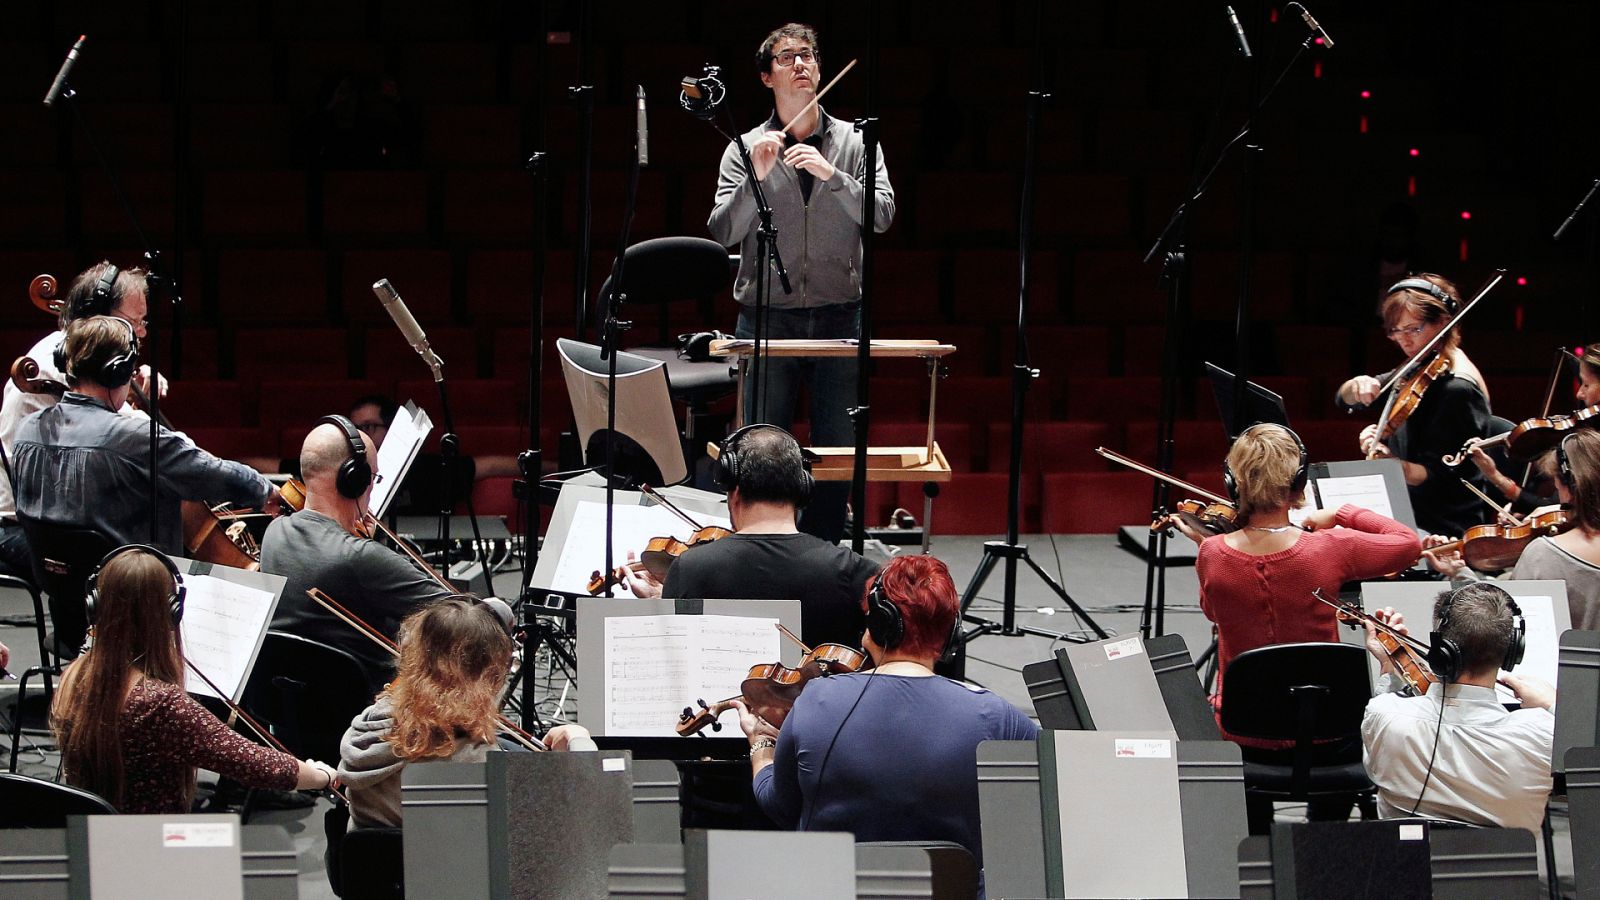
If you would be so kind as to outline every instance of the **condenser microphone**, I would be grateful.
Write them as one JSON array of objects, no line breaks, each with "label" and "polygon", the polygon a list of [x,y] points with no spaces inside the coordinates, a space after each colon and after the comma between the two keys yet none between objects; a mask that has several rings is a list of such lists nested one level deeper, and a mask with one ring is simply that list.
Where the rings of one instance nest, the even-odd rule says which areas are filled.
[{"label": "condenser microphone", "polygon": [[636,149],[639,168],[646,168],[648,164],[648,142],[646,96],[643,88],[641,84],[637,88],[636,133]]},{"label": "condenser microphone", "polygon": [[390,281],[385,278],[373,284],[372,289],[394,322],[404,338],[431,368],[435,382],[443,381],[442,362],[432,350],[428,340],[422,328],[409,311]]},{"label": "condenser microphone", "polygon": [[709,65],[704,68],[706,73],[701,77],[685,76],[680,81],[681,87],[679,102],[683,109],[698,118],[708,120],[712,119],[726,97],[726,89],[718,76],[719,67]]},{"label": "condenser microphone", "polygon": [[1332,50],[1334,43],[1325,30],[1305,6],[1295,2],[1293,5],[1299,8],[1301,17],[1309,29],[1317,36],[1321,38],[1325,48]]},{"label": "condenser microphone", "polygon": [[63,89],[67,87],[68,79],[73,68],[79,56],[80,51],[86,40],[86,35],[81,35],[70,49],[58,73],[43,99],[44,106],[49,107],[61,96]]},{"label": "condenser microphone", "polygon": [[1226,9],[1228,19],[1233,29],[1237,47],[1242,57],[1248,59],[1252,58],[1252,53],[1244,30],[1234,8],[1229,4]]}]

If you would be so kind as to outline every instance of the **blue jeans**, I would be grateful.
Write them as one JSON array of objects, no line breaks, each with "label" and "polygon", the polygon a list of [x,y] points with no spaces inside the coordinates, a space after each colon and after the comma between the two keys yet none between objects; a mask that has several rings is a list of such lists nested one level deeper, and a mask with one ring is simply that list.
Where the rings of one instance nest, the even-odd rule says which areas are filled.
[{"label": "blue jeans", "polygon": [[[811,444],[817,446],[844,446],[854,444],[853,426],[848,413],[856,395],[857,359],[853,356],[834,358],[767,358],[761,362],[765,416],[755,415],[762,406],[753,382],[746,382],[744,420],[748,423],[762,421],[791,431],[802,385],[807,389],[810,399]],[[766,338],[775,339],[817,339],[858,338],[860,333],[860,303],[853,302],[806,309],[768,309]],[[843,537],[845,512],[850,490],[849,482],[818,482],[800,521],[800,529],[834,543]],[[755,338],[755,309],[740,305],[735,337],[746,339]]]}]

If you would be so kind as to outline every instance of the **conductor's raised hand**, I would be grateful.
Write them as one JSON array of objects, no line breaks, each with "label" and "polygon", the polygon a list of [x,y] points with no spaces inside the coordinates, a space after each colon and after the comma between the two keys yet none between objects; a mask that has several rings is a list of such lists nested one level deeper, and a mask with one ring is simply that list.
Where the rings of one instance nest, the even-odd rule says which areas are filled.
[{"label": "conductor's raised hand", "polygon": [[836,169],[821,153],[818,149],[808,144],[798,143],[788,148],[783,155],[785,163],[795,168],[808,172],[825,183],[834,177]]},{"label": "conductor's raised hand", "polygon": [[758,181],[765,181],[783,150],[786,136],[780,131],[768,131],[757,137],[750,147],[751,161]]}]

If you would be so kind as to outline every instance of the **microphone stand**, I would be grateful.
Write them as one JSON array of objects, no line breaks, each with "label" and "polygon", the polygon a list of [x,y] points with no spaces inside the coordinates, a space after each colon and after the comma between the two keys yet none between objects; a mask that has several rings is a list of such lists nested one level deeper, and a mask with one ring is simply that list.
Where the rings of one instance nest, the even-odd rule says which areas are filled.
[{"label": "microphone stand", "polygon": [[[577,255],[574,274],[575,338],[585,342],[587,333],[587,298],[589,273],[592,257],[592,225],[593,205],[592,182],[594,148],[593,129],[595,100],[592,73],[592,0],[580,0],[579,25],[579,84],[568,87],[568,98],[579,107],[578,154],[580,165],[578,200],[580,214]],[[542,60],[548,53],[541,53]]]},{"label": "microphone stand", "polygon": [[[455,486],[453,476],[459,460],[459,438],[455,431],[452,412],[441,360],[430,352],[430,363],[440,398],[444,429],[440,441],[442,483],[439,519],[439,536],[441,545],[447,548],[443,556],[442,573],[448,582],[450,557],[448,549],[450,540],[449,525],[455,504]],[[471,490],[469,489],[465,499],[473,537],[473,558],[481,566],[488,595],[495,594],[490,566],[484,548]]]},{"label": "microphone stand", "polygon": [[[1178,204],[1143,261],[1148,264],[1160,254],[1162,261],[1160,279],[1168,294],[1168,325],[1164,341],[1160,414],[1158,421],[1156,467],[1164,471],[1171,470],[1179,374],[1180,341],[1185,333],[1189,307],[1187,269],[1188,261],[1185,240],[1190,209],[1198,202],[1233,147],[1250,135],[1259,115],[1289,71],[1317,36],[1310,32],[1259,99],[1252,102],[1246,124],[1217,151],[1209,166],[1198,167],[1187,198]],[[1164,633],[1167,532],[1151,532],[1146,551],[1147,572],[1145,596],[1139,628],[1143,637]],[[1169,487],[1157,478],[1152,497],[1152,521],[1167,508]],[[1236,364],[1235,391],[1241,390],[1248,378],[1243,366]],[[1248,271],[1241,273],[1241,303],[1247,302]],[[1235,417],[1243,415],[1244,405],[1235,394]],[[1254,221],[1248,197],[1243,214]],[[1218,111],[1223,103],[1226,90],[1219,92]],[[1254,182],[1253,174],[1247,182],[1247,191]],[[1245,350],[1241,341],[1241,360]]]},{"label": "microphone stand", "polygon": [[[138,239],[144,251],[147,307],[151,314],[163,299],[169,300],[176,315],[183,302],[176,278],[167,276],[162,270],[160,253],[154,248],[111,161],[99,144],[77,99],[77,91],[64,79],[59,97],[67,102],[75,123],[82,132]],[[151,371],[148,394],[149,408],[145,410],[149,419],[149,487],[148,502],[150,542],[159,547],[159,486],[160,482],[159,437],[160,433],[159,414],[160,374],[151,316],[147,314],[146,337],[140,341],[141,354],[147,361]]]},{"label": "microphone stand", "polygon": [[876,111],[879,21],[874,2],[869,9],[866,116],[856,121],[856,127],[863,135],[864,149],[863,206],[861,232],[862,252],[857,361],[856,405],[849,412],[854,431],[854,458],[852,472],[851,502],[853,513],[851,545],[854,553],[861,556],[864,552],[866,528],[864,511],[866,507],[868,442],[870,419],[869,371],[871,364],[870,350],[872,334],[871,306],[876,204],[876,168],[879,148]]},{"label": "microphone stand", "polygon": [[[1595,337],[1590,295],[1595,287],[1600,285],[1600,266],[1597,266],[1596,247],[1596,239],[1599,232],[1591,222],[1589,235],[1590,239],[1586,254],[1589,264],[1591,276],[1591,291],[1583,293],[1582,308],[1580,316],[1583,340],[1587,341]],[[1600,178],[1596,178],[1587,192],[1553,234],[1552,241],[1557,242],[1561,241],[1572,224],[1584,211],[1600,189]]]},{"label": "microphone stand", "polygon": [[[616,396],[617,360],[621,332],[631,328],[633,322],[620,320],[621,304],[626,301],[624,279],[632,221],[635,213],[641,164],[638,135],[635,131],[634,150],[630,164],[628,185],[617,255],[614,259],[607,297],[603,298],[605,313],[601,335],[601,356],[608,362],[607,381],[607,425],[605,445],[606,513],[604,568],[607,584],[605,596],[612,596],[609,575],[615,571],[614,557],[614,512],[616,481]],[[639,89],[642,98],[642,85]]]}]

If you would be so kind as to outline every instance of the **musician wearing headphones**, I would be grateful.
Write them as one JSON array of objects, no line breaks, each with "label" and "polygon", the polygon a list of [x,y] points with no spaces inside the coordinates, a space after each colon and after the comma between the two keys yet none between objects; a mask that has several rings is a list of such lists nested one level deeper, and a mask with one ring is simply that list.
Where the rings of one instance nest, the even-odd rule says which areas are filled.
[{"label": "musician wearing headphones", "polygon": [[330,787],[337,776],[323,763],[302,760],[243,738],[189,697],[185,690],[186,664],[179,626],[186,592],[180,572],[163,552],[145,545],[127,545],[108,554],[91,578],[86,602],[93,627],[93,646],[66,668],[51,707],[51,726],[61,750],[62,767],[67,783],[98,794],[122,813],[178,814],[192,811],[197,768],[205,768],[255,788],[312,790]]},{"label": "musician wearing headphones", "polygon": [[876,666],[872,671],[812,679],[778,730],[740,704],[742,728],[750,742],[754,793],[762,809],[781,827],[798,830],[850,831],[858,841],[954,841],[967,848],[982,867],[975,749],[985,740],[1033,740],[1040,728],[1017,708],[986,690],[935,675],[932,668],[955,638],[959,617],[959,599],[945,564],[930,556],[905,555],[888,562],[861,602],[867,624],[862,643]]},{"label": "musician wearing headphones", "polygon": [[[1516,827],[1539,833],[1552,781],[1550,763],[1553,745],[1555,688],[1539,679],[1511,672],[1525,651],[1526,626],[1513,598],[1500,587],[1483,581],[1440,593],[1435,600],[1436,629],[1429,637],[1428,665],[1438,679],[1423,697],[1405,696],[1398,691],[1405,683],[1377,642],[1375,626],[1368,624],[1368,647],[1383,667],[1376,694],[1367,706],[1362,726],[1365,767],[1378,790],[1378,809],[1381,817],[1425,816],[1489,826]],[[1508,713],[1495,692],[1496,681],[1509,687],[1521,702],[1521,709]],[[1373,616],[1405,634],[1403,618],[1390,609],[1381,609]]]},{"label": "musician wearing headphones", "polygon": [[[812,26],[789,22],[766,35],[754,57],[762,84],[773,92],[773,116],[743,135],[757,182],[772,211],[777,246],[793,291],[785,294],[776,275],[769,278],[764,337],[775,339],[840,339],[860,337],[862,234],[867,160],[863,138],[850,122],[833,118],[812,102],[823,88],[823,66],[818,35]],[[764,421],[789,428],[804,384],[810,393],[813,443],[826,446],[850,445],[854,434],[847,411],[856,383],[856,359],[849,358],[763,358],[763,398],[746,391],[745,422]],[[740,246],[740,264],[733,291],[739,306],[736,337],[756,338],[758,279],[769,275],[759,270],[757,203],[737,146],[730,142],[722,154],[713,208],[707,221],[711,237],[723,246]],[[821,485],[803,523],[804,530],[836,543],[842,537],[849,484],[840,482]],[[887,231],[895,215],[895,198],[880,145],[875,167],[874,229]]]},{"label": "musician wearing headphones", "polygon": [[[56,330],[37,341],[26,353],[39,367],[38,379],[65,384],[67,375],[56,365],[56,355],[63,343],[67,326],[73,321],[95,315],[109,315],[125,319],[133,325],[139,340],[146,335],[147,313],[145,273],[144,269],[121,269],[105,260],[81,272],[66,291]],[[33,578],[29,549],[17,519],[9,471],[0,471],[0,573]],[[0,447],[9,457],[19,425],[29,415],[58,402],[53,394],[24,392],[8,379],[4,383],[3,400],[0,404]],[[148,390],[149,366],[139,366],[131,380],[143,390]],[[147,422],[144,413],[125,403],[118,411]],[[160,393],[165,396],[165,379]]]},{"label": "musician wearing headphones", "polygon": [[715,468],[716,482],[728,492],[728,508],[736,534],[688,549],[672,564],[663,582],[657,582],[646,573],[633,573],[625,567],[618,570],[635,596],[681,598],[799,599],[802,604],[802,639],[810,646],[829,642],[853,645],[862,632],[860,596],[877,567],[852,551],[798,530],[798,516],[812,494],[812,480],[802,448],[789,433],[775,426],[758,424],[739,429],[724,440]]},{"label": "musician wearing headphones", "polygon": [[[1441,462],[1444,456],[1454,454],[1469,440],[1489,434],[1490,404],[1486,380],[1460,347],[1461,331],[1455,327],[1439,342],[1434,353],[1448,358],[1451,368],[1430,384],[1413,412],[1387,439],[1379,440],[1377,423],[1362,430],[1359,443],[1361,453],[1400,459],[1419,527],[1430,533],[1457,535],[1487,519],[1485,504],[1460,483],[1463,476],[1482,489],[1483,476],[1474,465],[1452,468]],[[1435,274],[1419,274],[1391,285],[1379,308],[1387,336],[1409,360],[1450,324],[1462,306],[1459,292],[1453,283]],[[1361,375],[1342,383],[1335,401],[1341,409],[1382,411],[1391,395],[1380,390],[1395,371],[1376,377]]]},{"label": "musician wearing headphones", "polygon": [[371,489],[382,477],[370,440],[346,416],[325,416],[304,440],[300,460],[306,500],[302,510],[271,522],[262,540],[261,570],[288,578],[271,627],[344,649],[363,663],[375,695],[395,672],[392,656],[309,598],[305,591],[316,587],[392,640],[397,638],[401,622],[419,607],[454,594],[404,556],[366,537]]},{"label": "musician wearing headphones", "polygon": [[1513,580],[1563,580],[1566,584],[1572,628],[1586,630],[1600,630],[1600,433],[1589,427],[1568,432],[1542,462],[1543,466],[1553,470],[1559,501],[1576,525],[1556,536],[1541,536],[1528,545],[1509,576]]},{"label": "musician wearing headphones", "polygon": [[[1263,423],[1249,427],[1234,441],[1224,464],[1224,482],[1238,508],[1239,530],[1207,537],[1180,524],[1186,534],[1200,542],[1196,563],[1202,611],[1217,626],[1218,690],[1212,703],[1220,704],[1222,679],[1235,655],[1266,645],[1307,641],[1338,641],[1335,611],[1312,596],[1314,589],[1334,598],[1344,582],[1377,577],[1409,567],[1420,557],[1420,542],[1411,528],[1377,513],[1350,505],[1312,512],[1299,527],[1290,523],[1290,510],[1303,505],[1309,462],[1299,436],[1284,426]],[[1229,736],[1245,746],[1276,750],[1279,745]]]},{"label": "musician wearing headphones", "polygon": [[[19,514],[49,524],[93,529],[120,544],[149,538],[150,422],[117,413],[126,403],[138,347],[135,327],[123,318],[95,315],[69,323],[58,359],[70,387],[59,403],[25,418],[19,427],[10,459]],[[266,479],[249,467],[212,456],[180,434],[158,427],[157,445],[160,481],[156,546],[169,554],[183,551],[181,500],[227,501],[242,507],[275,507],[277,494]]]}]

